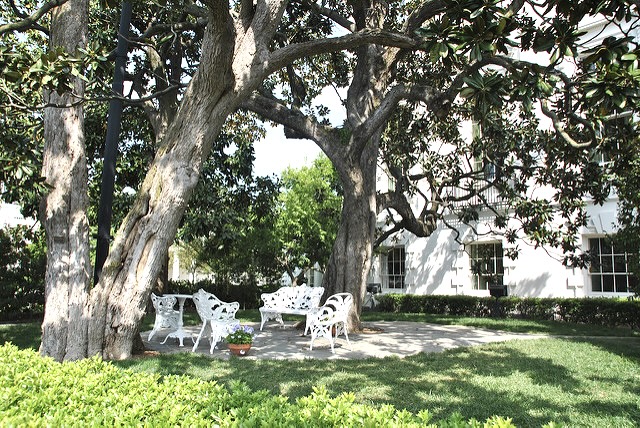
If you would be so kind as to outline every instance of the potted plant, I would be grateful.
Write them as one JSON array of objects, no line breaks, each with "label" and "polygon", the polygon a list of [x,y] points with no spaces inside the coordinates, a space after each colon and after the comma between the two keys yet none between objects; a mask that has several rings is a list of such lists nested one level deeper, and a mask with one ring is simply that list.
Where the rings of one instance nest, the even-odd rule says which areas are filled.
[{"label": "potted plant", "polygon": [[229,350],[235,355],[240,356],[245,356],[251,347],[253,340],[254,329],[250,326],[236,325],[226,337],[225,340],[227,342]]}]

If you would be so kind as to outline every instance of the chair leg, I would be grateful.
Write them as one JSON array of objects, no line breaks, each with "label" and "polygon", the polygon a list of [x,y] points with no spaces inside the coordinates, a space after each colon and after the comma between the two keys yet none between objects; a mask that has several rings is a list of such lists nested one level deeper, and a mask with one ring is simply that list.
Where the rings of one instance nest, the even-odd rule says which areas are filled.
[{"label": "chair leg", "polygon": [[222,339],[224,331],[224,327],[219,325],[219,323],[214,323],[212,320],[211,324],[210,347],[210,354],[212,354],[218,342]]},{"label": "chair leg", "polygon": [[199,333],[192,349],[192,352],[195,352],[198,346],[204,331],[207,323],[207,321],[204,321],[201,329]]},{"label": "chair leg", "polygon": [[334,341],[335,339],[332,333],[334,324],[331,325],[327,325],[324,332],[324,336],[330,343],[331,350],[332,354],[335,353],[334,345]]},{"label": "chair leg", "polygon": [[266,319],[265,314],[261,311],[260,310],[261,318],[260,331],[264,330],[263,329],[264,323],[265,325]]},{"label": "chair leg", "polygon": [[159,330],[154,328],[150,333],[148,337],[148,341],[151,341],[152,338],[157,332]]},{"label": "chair leg", "polygon": [[309,317],[307,314],[306,320],[304,333],[305,337],[309,332],[311,327],[311,323],[309,319]]},{"label": "chair leg", "polygon": [[352,350],[352,345],[351,347],[350,341],[348,335],[347,327],[346,323],[343,322],[343,331],[348,345],[350,350]]}]

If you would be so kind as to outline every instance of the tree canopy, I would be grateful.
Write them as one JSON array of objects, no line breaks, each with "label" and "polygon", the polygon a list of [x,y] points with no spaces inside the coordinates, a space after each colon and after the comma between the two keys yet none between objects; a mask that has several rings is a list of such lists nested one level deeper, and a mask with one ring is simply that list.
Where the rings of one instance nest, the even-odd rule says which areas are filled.
[{"label": "tree canopy", "polygon": [[281,248],[279,259],[280,265],[289,275],[292,281],[295,282],[297,272],[302,272],[314,268],[316,263],[322,272],[329,259],[339,223],[342,203],[340,183],[329,159],[321,154],[310,167],[288,168],[283,172],[281,182],[282,189],[279,200],[280,207],[275,227],[275,235],[280,242]]}]

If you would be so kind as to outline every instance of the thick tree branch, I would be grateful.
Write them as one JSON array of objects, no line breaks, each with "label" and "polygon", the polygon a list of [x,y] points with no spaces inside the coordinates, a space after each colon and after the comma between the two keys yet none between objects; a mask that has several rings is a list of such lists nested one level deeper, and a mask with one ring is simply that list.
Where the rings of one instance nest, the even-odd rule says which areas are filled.
[{"label": "thick tree branch", "polygon": [[296,0],[296,2],[302,5],[308,9],[319,14],[328,18],[337,24],[349,31],[352,32],[356,31],[356,25],[346,17],[338,13],[334,10],[323,6],[313,1],[307,0]]},{"label": "thick tree branch", "polygon": [[245,30],[249,27],[250,23],[253,18],[254,14],[254,8],[252,0],[241,0],[240,7],[239,20],[244,30]]},{"label": "thick tree branch", "polygon": [[404,34],[412,34],[428,20],[444,12],[449,8],[451,3],[443,0],[424,1],[408,18],[405,23],[403,30]]},{"label": "thick tree branch", "polygon": [[292,129],[300,136],[313,141],[326,153],[337,150],[335,142],[336,137],[333,128],[323,125],[299,111],[290,109],[275,99],[264,95],[254,94],[247,100],[241,104],[241,108],[251,111],[267,119]]},{"label": "thick tree branch", "polygon": [[269,73],[277,71],[295,60],[303,57],[351,49],[358,47],[365,44],[375,44],[405,48],[419,48],[420,44],[419,40],[401,34],[379,29],[365,29],[354,33],[338,37],[326,38],[290,45],[274,52],[271,56],[266,67]]},{"label": "thick tree branch", "polygon": [[10,32],[17,31],[22,31],[36,27],[38,21],[47,13],[54,8],[62,5],[69,0],[50,0],[44,4],[32,14],[24,18],[19,21],[0,25],[0,35]]},{"label": "thick tree branch", "polygon": [[[566,142],[573,147],[578,148],[587,148],[595,145],[597,138],[592,124],[587,120],[578,116],[575,112],[571,110],[570,95],[569,90],[565,95],[565,103],[564,113],[572,120],[584,127],[589,136],[589,140],[583,143],[578,142],[566,131],[562,122],[554,111],[550,108],[548,99],[540,99],[541,109],[543,114],[552,120],[553,127]],[[529,62],[501,56],[496,56],[486,60],[494,65],[498,65],[508,70],[515,69],[532,68],[535,64]],[[564,84],[566,88],[570,88],[573,84],[571,79],[565,74],[557,69],[552,69],[548,73],[560,78]]]},{"label": "thick tree branch", "polygon": [[562,122],[557,115],[549,106],[548,100],[540,100],[541,110],[543,114],[552,120],[553,127],[560,136],[570,145],[575,148],[579,148],[579,149],[591,147],[595,145],[595,133],[590,123],[574,114],[570,114],[570,117],[578,122],[585,127],[591,138],[587,142],[581,143],[572,138],[567,131],[566,131]]},{"label": "thick tree branch", "polygon": [[[392,209],[401,217],[401,221],[393,221],[394,225],[391,229],[384,232],[378,239],[381,243],[389,236],[399,230],[404,229],[419,237],[427,237],[436,229],[437,223],[433,212],[426,210],[421,211],[424,215],[420,219],[416,217],[409,202],[404,194],[398,191],[394,191],[378,195],[377,200],[378,206],[382,207],[386,210]],[[392,213],[389,217],[393,218]]]},{"label": "thick tree branch", "polygon": [[145,32],[139,36],[131,39],[131,41],[142,41],[154,36],[167,33],[176,33],[189,31],[202,30],[208,23],[208,18],[199,18],[194,22],[187,22],[189,21],[166,24],[156,24],[149,26]]}]

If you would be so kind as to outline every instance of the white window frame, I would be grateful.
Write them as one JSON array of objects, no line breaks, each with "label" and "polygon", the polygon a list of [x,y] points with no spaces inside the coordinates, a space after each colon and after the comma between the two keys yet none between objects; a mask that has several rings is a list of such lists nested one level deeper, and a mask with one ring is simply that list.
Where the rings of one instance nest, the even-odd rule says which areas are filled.
[{"label": "white window frame", "polygon": [[628,267],[629,259],[629,255],[626,251],[617,249],[615,241],[608,237],[604,236],[595,236],[587,238],[587,244],[592,256],[592,262],[588,270],[589,284],[590,294],[601,295],[605,295],[609,294],[626,296],[632,293],[631,287],[637,280]]},{"label": "white window frame", "polygon": [[[489,290],[489,284],[492,280],[493,275],[497,281],[497,285],[504,285],[504,276],[505,272],[504,265],[504,247],[501,241],[492,241],[488,242],[477,242],[469,245],[469,263],[472,281],[471,288],[474,290]],[[489,257],[481,257],[479,253],[479,248],[484,248],[488,250],[491,246],[491,253]],[[482,263],[480,269],[486,272],[485,274],[479,273],[474,269],[474,263]]]},{"label": "white window frame", "polygon": [[[405,290],[407,285],[406,282],[406,251],[404,246],[396,246],[388,249],[388,250],[382,259],[382,269],[383,287],[390,290]],[[389,271],[391,266],[392,272]]]}]

